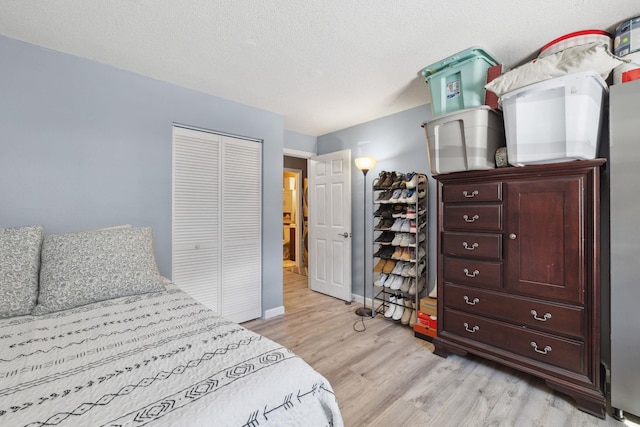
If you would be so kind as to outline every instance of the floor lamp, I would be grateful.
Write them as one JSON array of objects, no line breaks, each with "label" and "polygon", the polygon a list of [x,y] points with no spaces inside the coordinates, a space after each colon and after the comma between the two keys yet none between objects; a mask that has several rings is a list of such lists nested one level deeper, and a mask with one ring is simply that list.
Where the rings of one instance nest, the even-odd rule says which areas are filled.
[{"label": "floor lamp", "polygon": [[[364,250],[362,254],[366,255],[367,241],[367,233],[366,222],[367,218],[366,209],[366,196],[367,192],[366,177],[368,171],[376,165],[376,159],[371,157],[359,157],[355,159],[355,164],[357,168],[363,172],[363,213],[364,211],[363,220],[363,246]],[[360,316],[373,317],[373,309],[366,307],[366,291],[367,285],[366,278],[367,268],[366,257],[363,258],[363,292],[364,306],[356,309],[355,313]],[[373,298],[372,300],[372,308],[373,306]]]}]

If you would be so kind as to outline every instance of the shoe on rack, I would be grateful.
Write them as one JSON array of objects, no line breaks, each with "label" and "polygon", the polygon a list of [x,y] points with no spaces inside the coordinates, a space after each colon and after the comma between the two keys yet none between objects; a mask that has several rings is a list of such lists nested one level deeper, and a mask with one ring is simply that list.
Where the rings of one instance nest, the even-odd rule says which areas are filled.
[{"label": "shoe on rack", "polygon": [[406,261],[401,272],[401,275],[404,277],[411,277],[410,272],[413,267],[412,263]]},{"label": "shoe on rack", "polygon": [[415,245],[415,236],[408,233],[404,233],[403,232],[401,241],[399,242],[400,246],[406,247],[410,246]]},{"label": "shoe on rack", "polygon": [[417,231],[417,225],[415,220],[410,220],[409,231],[411,233],[416,233]]},{"label": "shoe on rack", "polygon": [[406,206],[400,205],[395,205],[392,215],[393,218],[402,218],[403,214],[404,215],[406,208]]},{"label": "shoe on rack", "polygon": [[387,318],[392,318],[393,315],[396,307],[396,297],[394,296],[390,296],[389,299],[389,304],[386,311],[385,310],[384,317]]},{"label": "shoe on rack", "polygon": [[413,303],[410,299],[406,299],[404,300],[405,308],[404,312],[401,318],[401,324],[406,325],[408,325],[409,322],[411,317],[411,313],[413,310]]},{"label": "shoe on rack", "polygon": [[418,200],[418,191],[415,189],[411,190],[407,190],[412,192],[410,193],[412,194],[408,194],[406,203],[411,204],[417,204]]},{"label": "shoe on rack", "polygon": [[403,236],[403,233],[396,233],[393,240],[392,239],[391,245],[396,246],[400,246]]},{"label": "shoe on rack", "polygon": [[394,281],[396,277],[389,273],[383,285],[386,288],[390,288]]},{"label": "shoe on rack", "polygon": [[385,205],[380,205],[376,210],[374,213],[374,216],[377,217],[381,217],[385,218],[384,211],[389,209],[389,207]]},{"label": "shoe on rack", "polygon": [[395,233],[388,231],[383,231],[380,236],[378,236],[375,240],[376,243],[385,244],[390,244],[393,240],[395,237]]},{"label": "shoe on rack", "polygon": [[390,189],[392,185],[395,180],[396,176],[395,172],[388,172],[385,178],[385,180],[380,183],[380,186],[384,188]]},{"label": "shoe on rack", "polygon": [[413,310],[412,311],[409,322],[409,325],[412,329],[417,322],[417,308]]},{"label": "shoe on rack", "polygon": [[395,220],[390,230],[395,232],[399,232],[402,226],[403,222],[404,221],[400,218],[399,218]]},{"label": "shoe on rack", "polygon": [[390,259],[395,251],[394,247],[387,245],[383,246],[381,246],[381,250],[379,252],[379,257],[381,258]]},{"label": "shoe on rack", "polygon": [[407,205],[405,218],[408,219],[415,219],[416,217],[416,207],[414,206],[408,206]]},{"label": "shoe on rack", "polygon": [[403,251],[400,256],[400,259],[404,261],[410,261],[412,256],[413,248],[406,247],[402,247]]},{"label": "shoe on rack", "polygon": [[395,290],[396,291],[400,289],[404,281],[404,278],[401,276],[395,276],[395,278],[394,280],[389,287],[391,290]]},{"label": "shoe on rack", "polygon": [[398,203],[403,191],[402,189],[396,188],[398,189],[393,190],[392,195],[388,200],[388,203]]},{"label": "shoe on rack", "polygon": [[400,189],[404,188],[403,184],[405,180],[405,175],[401,173],[397,173],[399,174],[396,174],[395,178],[391,186],[391,188],[396,189]]},{"label": "shoe on rack", "polygon": [[393,219],[389,218],[379,218],[379,220],[375,228],[379,230],[385,231],[390,230],[394,223]]},{"label": "shoe on rack", "polygon": [[412,247],[411,250],[411,260],[415,261],[416,259],[416,251],[418,254],[418,258],[421,259],[426,255],[426,252],[424,248],[422,247],[417,248],[417,249]]},{"label": "shoe on rack", "polygon": [[405,189],[403,189],[399,198],[398,197],[398,202],[401,203],[406,203],[407,197],[407,190]]},{"label": "shoe on rack", "polygon": [[388,278],[388,275],[384,273],[381,273],[378,277],[374,283],[374,286],[381,287],[385,286],[384,285],[385,280]]},{"label": "shoe on rack", "polygon": [[413,264],[407,274],[411,277],[419,277],[421,274],[424,268],[424,263],[420,262],[422,263],[419,263]]},{"label": "shoe on rack", "polygon": [[407,293],[410,287],[412,282],[414,282],[415,279],[413,279],[409,277],[404,277],[403,282],[400,288],[400,291],[406,293]]},{"label": "shoe on rack", "polygon": [[396,261],[392,260],[386,260],[385,264],[384,264],[382,269],[382,273],[391,274],[394,269],[396,265]]},{"label": "shoe on rack", "polygon": [[405,308],[404,305],[404,299],[401,297],[397,297],[396,300],[396,307],[392,315],[392,319],[397,321],[401,319],[404,313]]},{"label": "shoe on rack", "polygon": [[402,259],[403,249],[405,248],[400,247],[396,247],[394,253],[392,254],[391,259],[397,260],[401,260]]},{"label": "shoe on rack", "polygon": [[389,172],[383,171],[381,171],[378,177],[374,179],[373,183],[373,187],[375,191],[376,190],[384,188],[382,185],[385,181]]},{"label": "shoe on rack", "polygon": [[408,294],[413,296],[417,293],[420,294],[424,288],[425,283],[426,285],[426,280],[423,276],[417,280],[413,280],[412,284],[408,290]]},{"label": "shoe on rack", "polygon": [[406,184],[405,184],[407,189],[411,189],[415,188],[418,182],[417,173],[413,172],[406,174]]},{"label": "shoe on rack", "polygon": [[[402,223],[400,231],[403,232],[410,232],[411,228],[411,221],[409,220],[404,219]],[[414,227],[415,229],[415,225],[414,223]]]},{"label": "shoe on rack", "polygon": [[402,271],[405,264],[405,262],[399,261],[398,261],[394,267],[393,271],[392,269],[392,274],[400,275]]},{"label": "shoe on rack", "polygon": [[373,271],[376,272],[382,272],[386,261],[385,259],[380,259],[375,265]]},{"label": "shoe on rack", "polygon": [[422,185],[418,185],[418,188],[417,186],[416,191],[418,199],[421,199],[425,197],[427,193],[427,188],[426,184]]}]

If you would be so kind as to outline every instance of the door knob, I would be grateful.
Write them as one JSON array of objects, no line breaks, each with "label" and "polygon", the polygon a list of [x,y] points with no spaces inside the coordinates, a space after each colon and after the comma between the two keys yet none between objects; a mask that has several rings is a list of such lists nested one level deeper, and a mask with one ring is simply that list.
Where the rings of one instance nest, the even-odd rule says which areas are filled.
[{"label": "door knob", "polygon": [[342,233],[338,233],[338,235],[346,238],[349,237],[349,234],[346,232]]},{"label": "door knob", "polygon": [[517,237],[518,236],[514,233],[511,233],[509,236],[509,237],[511,240],[515,240]]}]

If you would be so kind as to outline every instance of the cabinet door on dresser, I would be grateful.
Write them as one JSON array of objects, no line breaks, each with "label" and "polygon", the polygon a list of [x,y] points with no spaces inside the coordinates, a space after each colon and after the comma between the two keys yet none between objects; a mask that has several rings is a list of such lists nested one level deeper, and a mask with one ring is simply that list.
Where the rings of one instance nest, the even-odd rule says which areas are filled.
[{"label": "cabinet door on dresser", "polygon": [[507,259],[505,289],[519,293],[545,298],[562,300],[583,304],[585,273],[585,225],[583,215],[583,205],[584,175],[555,178],[547,180],[535,180],[513,181],[505,183],[507,204],[506,251]]}]

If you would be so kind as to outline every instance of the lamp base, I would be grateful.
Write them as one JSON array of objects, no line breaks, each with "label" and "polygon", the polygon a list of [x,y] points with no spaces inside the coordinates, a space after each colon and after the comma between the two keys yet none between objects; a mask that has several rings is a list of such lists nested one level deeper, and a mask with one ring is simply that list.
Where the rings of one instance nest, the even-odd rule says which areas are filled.
[{"label": "lamp base", "polygon": [[371,308],[363,307],[359,307],[359,308],[355,310],[355,313],[360,316],[365,317],[372,317],[372,315],[373,313]]}]

